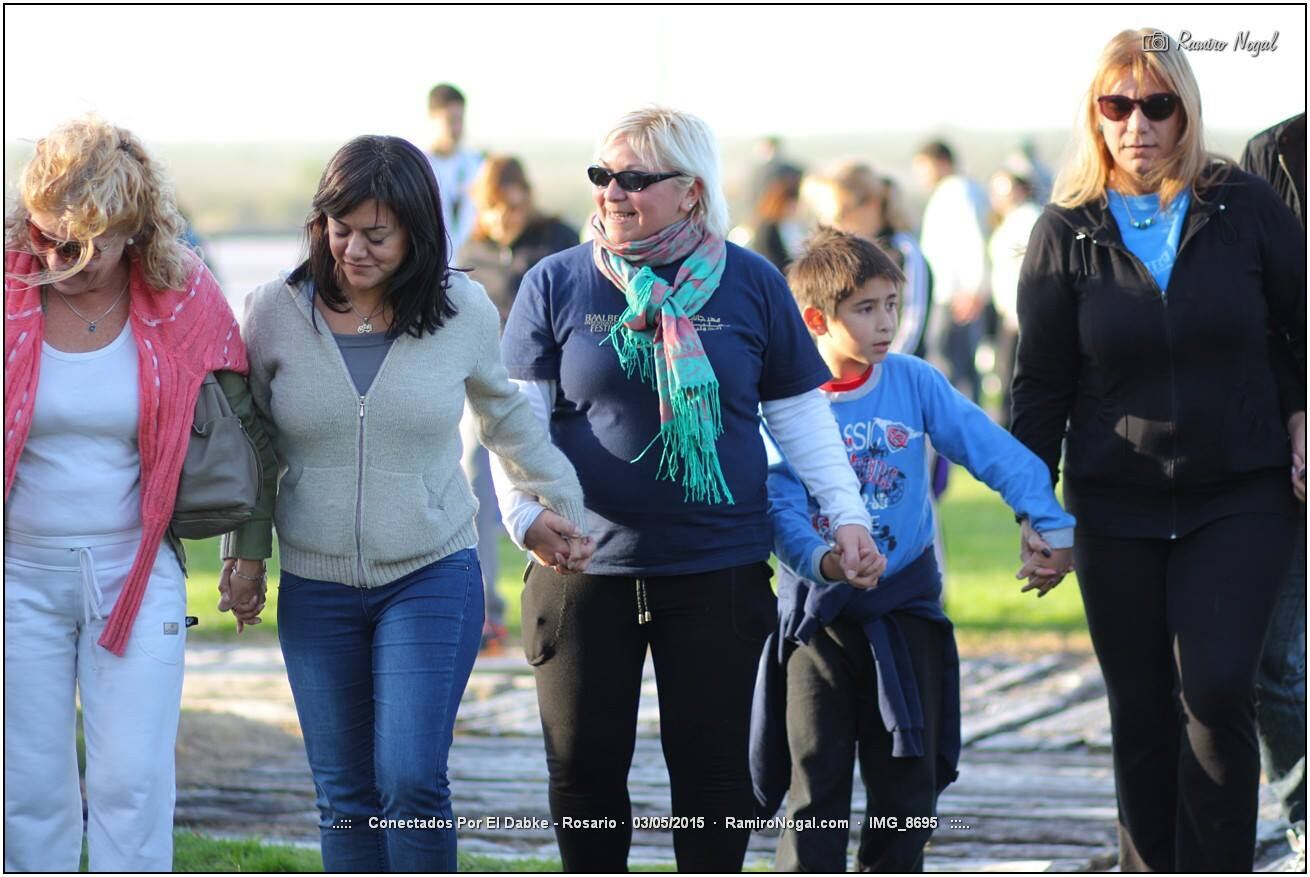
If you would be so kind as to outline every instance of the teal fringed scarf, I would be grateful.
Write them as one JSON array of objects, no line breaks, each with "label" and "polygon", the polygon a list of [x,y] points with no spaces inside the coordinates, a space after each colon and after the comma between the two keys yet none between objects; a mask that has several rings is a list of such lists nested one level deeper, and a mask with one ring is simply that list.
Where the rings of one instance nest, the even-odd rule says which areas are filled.
[{"label": "teal fringed scarf", "polygon": [[[734,503],[719,462],[716,443],[723,431],[717,378],[690,318],[701,310],[719,285],[726,261],[725,239],[708,233],[701,224],[690,217],[670,225],[650,238],[618,244],[608,240],[599,216],[592,215],[593,259],[598,269],[622,292],[628,305],[603,343],[611,343],[628,378],[635,372],[658,393],[661,431],[632,463],[638,461],[658,439],[664,443],[657,477],[682,481],[685,500],[709,503]],[[684,259],[671,286],[652,271],[652,266],[669,264]]]}]

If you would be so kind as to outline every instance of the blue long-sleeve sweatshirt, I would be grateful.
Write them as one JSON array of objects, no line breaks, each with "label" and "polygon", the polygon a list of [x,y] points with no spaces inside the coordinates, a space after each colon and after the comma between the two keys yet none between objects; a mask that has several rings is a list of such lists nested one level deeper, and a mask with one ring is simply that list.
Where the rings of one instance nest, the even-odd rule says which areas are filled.
[{"label": "blue long-sleeve sweatshirt", "polygon": [[[815,628],[843,616],[859,622],[870,641],[877,671],[879,706],[885,726],[893,735],[895,757],[921,757],[923,720],[918,691],[892,612],[904,612],[938,620],[949,629],[949,621],[939,607],[940,575],[932,556],[933,524],[926,438],[946,457],[965,466],[977,478],[992,487],[1056,549],[1072,546],[1074,519],[1059,507],[1044,463],[953,388],[938,370],[918,358],[892,354],[860,380],[825,387],[874,524],[873,535],[889,563],[878,590],[866,591],[822,579],[819,563],[831,544],[831,527],[773,442],[766,442],[770,453],[769,498],[776,553],[782,562],[779,574],[779,625],[763,653],[752,718],[751,767],[759,815],[772,815],[781,800],[790,771],[785,735],[785,661],[796,643],[806,643]],[[952,636],[947,636],[942,723],[942,787],[953,778],[959,754],[960,724],[957,657]]]},{"label": "blue long-sleeve sweatshirt", "polygon": [[[961,465],[994,490],[1021,516],[1026,516],[1054,549],[1072,546],[1074,519],[1060,507],[1051,486],[1049,471],[1040,459],[956,390],[937,369],[918,358],[892,353],[855,388],[826,390],[874,525],[873,536],[888,560],[886,575],[893,575],[933,545],[934,531],[926,437],[943,456]],[[830,547],[833,535],[829,524],[777,448],[770,441],[768,489],[776,555],[793,575],[820,582],[819,561]]]}]

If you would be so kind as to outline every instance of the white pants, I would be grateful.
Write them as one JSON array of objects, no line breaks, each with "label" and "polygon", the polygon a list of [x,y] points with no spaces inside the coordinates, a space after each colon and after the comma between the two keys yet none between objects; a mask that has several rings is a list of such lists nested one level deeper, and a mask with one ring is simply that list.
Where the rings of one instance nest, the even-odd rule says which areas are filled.
[{"label": "white pants", "polygon": [[179,718],[185,647],[185,582],[175,554],[166,542],[160,548],[123,658],[96,644],[127,577],[140,541],[140,531],[92,537],[61,538],[33,537],[7,531],[5,565],[4,867],[6,871],[77,871],[81,850],[83,815],[75,742],[75,693],[82,703],[86,757],[88,863],[91,871],[168,871],[172,869],[172,821],[175,798],[174,750]]}]

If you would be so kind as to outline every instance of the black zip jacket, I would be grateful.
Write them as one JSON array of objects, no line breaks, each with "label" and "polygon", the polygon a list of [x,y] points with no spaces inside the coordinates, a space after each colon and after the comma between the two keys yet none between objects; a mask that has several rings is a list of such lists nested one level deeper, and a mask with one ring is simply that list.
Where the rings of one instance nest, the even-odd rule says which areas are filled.
[{"label": "black zip jacket", "polygon": [[1244,151],[1241,162],[1243,169],[1268,181],[1286,204],[1305,226],[1306,176],[1306,116],[1304,112],[1259,133],[1249,141]]},{"label": "black zip jacket", "polygon": [[1223,181],[1193,193],[1165,297],[1144,265],[1127,248],[1105,201],[1071,209],[1048,206],[1032,232],[1018,287],[1020,337],[1014,382],[1012,433],[1046,462],[1055,482],[1065,439],[1066,503],[1081,523],[1107,535],[1171,538],[1228,514],[1245,511],[1293,513],[1287,416],[1305,408],[1306,248],[1300,224],[1265,181],[1230,166]]}]

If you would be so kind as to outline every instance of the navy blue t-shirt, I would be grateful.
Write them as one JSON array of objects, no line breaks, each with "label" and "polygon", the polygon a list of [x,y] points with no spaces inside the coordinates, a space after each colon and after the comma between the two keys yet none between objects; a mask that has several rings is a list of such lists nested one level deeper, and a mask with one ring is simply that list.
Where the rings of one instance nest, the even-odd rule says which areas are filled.
[{"label": "navy blue t-shirt", "polygon": [[[557,401],[551,415],[551,438],[577,468],[589,514],[586,531],[598,542],[588,573],[604,575],[658,576],[704,572],[765,560],[771,552],[771,531],[767,516],[767,458],[759,432],[758,403],[799,395],[831,379],[782,276],[765,258],[729,243],[721,285],[692,320],[720,384],[723,433],[717,442],[718,459],[735,503],[712,504],[685,500],[682,482],[656,479],[662,447],[658,441],[639,462],[633,462],[659,433],[658,397],[652,386],[625,374],[611,344],[600,346],[625,308],[624,296],[593,264],[590,242],[543,259],[524,278],[502,336],[502,357],[512,379],[558,381]],[[672,283],[679,263],[657,268],[656,273]]]}]

